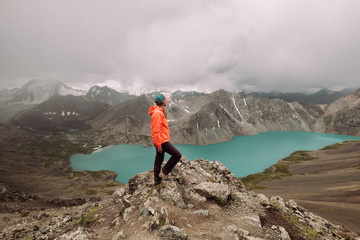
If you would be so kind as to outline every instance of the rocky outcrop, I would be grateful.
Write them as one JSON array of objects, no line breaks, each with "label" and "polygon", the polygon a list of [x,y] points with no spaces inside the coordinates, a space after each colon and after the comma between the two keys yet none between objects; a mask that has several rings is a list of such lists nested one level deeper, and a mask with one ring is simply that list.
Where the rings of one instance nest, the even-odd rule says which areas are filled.
[{"label": "rocky outcrop", "polygon": [[188,239],[187,235],[184,231],[184,230],[172,225],[165,225],[161,227],[159,231],[159,235],[162,239],[163,240],[175,240],[173,239],[182,240],[186,240]]},{"label": "rocky outcrop", "polygon": [[211,199],[216,201],[220,204],[225,205],[227,202],[230,194],[230,190],[228,185],[221,183],[206,182],[202,182],[195,186],[194,185],[194,190],[201,195],[207,198],[207,199]]},{"label": "rocky outcrop", "polygon": [[[192,162],[183,157],[173,171],[171,179],[155,187],[152,185],[153,171],[138,174],[129,180],[129,191],[121,200],[130,204],[125,210],[127,223],[131,223],[140,217],[146,217],[142,227],[155,234],[157,232],[161,239],[200,239],[205,236],[212,236],[219,239],[339,239],[345,237],[355,238],[356,234],[347,232],[342,227],[335,225],[297,205],[293,200],[286,202],[280,197],[276,196],[269,198],[262,194],[257,195],[247,191],[242,183],[223,165],[218,161],[213,162],[199,159]],[[196,229],[195,224],[203,225],[201,233]],[[220,228],[214,227],[214,221],[218,221]],[[188,220],[181,221],[182,217]],[[209,223],[208,228],[204,227]],[[123,231],[127,231],[124,226]]]},{"label": "rocky outcrop", "polygon": [[[357,235],[351,232],[347,232],[343,227],[335,225],[303,208],[293,201],[284,201],[281,197],[275,196],[269,198],[262,194],[257,194],[247,191],[241,181],[234,176],[224,165],[217,161],[213,162],[201,160],[190,161],[183,157],[173,170],[171,178],[156,186],[153,185],[153,172],[149,171],[137,174],[129,180],[129,186],[120,188],[113,193],[113,198],[95,203],[87,203],[81,206],[41,212],[41,214],[28,213],[25,221],[16,225],[11,219],[5,218],[2,224],[7,223],[0,237],[6,239],[13,237],[24,238],[31,235],[35,238],[48,239],[157,239],[165,240],[208,239],[306,239],[355,239]],[[2,187],[3,192],[8,192],[7,188]]]}]

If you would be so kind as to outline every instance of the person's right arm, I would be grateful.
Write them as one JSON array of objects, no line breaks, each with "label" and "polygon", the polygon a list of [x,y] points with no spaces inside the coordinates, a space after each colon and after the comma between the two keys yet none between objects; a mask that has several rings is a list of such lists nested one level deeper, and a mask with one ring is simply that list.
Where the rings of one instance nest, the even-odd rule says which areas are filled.
[{"label": "person's right arm", "polygon": [[157,151],[161,153],[162,152],[161,141],[161,131],[160,133],[161,127],[161,121],[162,115],[159,111],[158,113],[154,113],[154,114],[152,117],[152,122],[153,136],[152,136],[154,144],[157,148]]}]

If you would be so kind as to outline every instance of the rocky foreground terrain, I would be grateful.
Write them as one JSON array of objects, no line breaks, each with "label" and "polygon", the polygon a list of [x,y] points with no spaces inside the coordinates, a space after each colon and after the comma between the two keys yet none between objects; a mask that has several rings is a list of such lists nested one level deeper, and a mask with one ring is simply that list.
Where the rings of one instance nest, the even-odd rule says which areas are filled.
[{"label": "rocky foreground terrain", "polygon": [[[355,232],[360,233],[360,223],[359,219],[360,213],[360,141],[347,141],[347,142],[335,144],[316,151],[306,152],[310,161],[299,161],[289,166],[289,173],[287,177],[270,181],[259,181],[258,185],[262,186],[255,189],[256,193],[262,193],[268,195],[279,195],[288,200],[292,199],[307,209],[318,214],[335,223],[341,224]],[[280,161],[277,165],[284,165],[290,157]]]},{"label": "rocky foreground terrain", "polygon": [[[36,202],[38,197],[15,191],[3,184],[0,186],[1,216],[0,226],[1,230],[0,239],[160,239],[164,240],[177,239],[277,239],[358,239],[358,235],[328,221],[308,211],[292,200],[285,201],[279,196],[266,197],[265,195],[247,191],[241,181],[234,176],[226,167],[219,162],[212,162],[200,159],[190,162],[184,156],[174,170],[170,179],[155,187],[152,185],[153,172],[149,171],[137,174],[129,180],[128,185],[118,186],[112,195],[103,199],[94,199],[82,204],[69,202],[65,202],[57,207],[44,207],[39,209],[35,206],[31,206],[31,202]],[[25,210],[19,212],[17,205],[24,202],[30,203]]]}]

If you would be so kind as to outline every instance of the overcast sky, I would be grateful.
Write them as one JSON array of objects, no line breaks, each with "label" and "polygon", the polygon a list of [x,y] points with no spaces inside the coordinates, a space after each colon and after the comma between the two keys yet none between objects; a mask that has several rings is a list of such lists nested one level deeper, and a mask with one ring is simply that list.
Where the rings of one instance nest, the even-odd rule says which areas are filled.
[{"label": "overcast sky", "polygon": [[31,79],[57,79],[72,87],[86,89],[96,84],[106,84],[118,90],[125,89],[176,89],[206,91],[213,91],[221,88],[232,91],[254,90],[271,91],[313,91],[320,88],[340,89],[346,87],[360,87],[360,0],[354,0],[170,0],[24,0],[0,0],[0,89],[18,87]]}]

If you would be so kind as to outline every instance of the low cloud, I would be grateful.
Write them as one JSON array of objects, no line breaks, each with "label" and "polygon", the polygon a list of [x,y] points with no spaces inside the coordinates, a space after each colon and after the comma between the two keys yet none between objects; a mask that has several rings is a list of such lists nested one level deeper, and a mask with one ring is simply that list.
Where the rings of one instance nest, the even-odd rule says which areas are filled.
[{"label": "low cloud", "polygon": [[360,6],[360,2],[356,0],[342,1],[291,1],[277,0],[266,2],[257,0],[241,1],[234,0],[216,1],[212,0],[192,1],[181,0],[177,1],[156,0],[148,3],[143,1],[100,1],[90,0],[68,1],[35,0],[30,3],[11,0],[3,0],[0,5],[0,53],[0,88],[17,87],[32,78],[56,78],[71,86],[85,89],[95,84],[108,84],[120,90],[139,89],[175,89],[211,91],[221,88],[237,91],[248,90],[308,91],[313,89],[324,88],[358,87],[360,72],[360,34],[357,25],[360,19],[357,10]]}]

